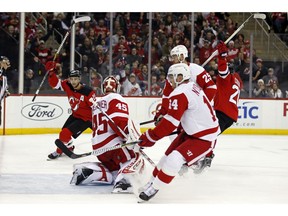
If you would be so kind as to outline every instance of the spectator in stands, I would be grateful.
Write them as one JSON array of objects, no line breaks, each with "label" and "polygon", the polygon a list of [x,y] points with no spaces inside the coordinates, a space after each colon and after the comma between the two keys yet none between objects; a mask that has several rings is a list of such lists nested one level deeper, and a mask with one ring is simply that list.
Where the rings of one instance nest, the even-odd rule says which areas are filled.
[{"label": "spectator in stands", "polygon": [[107,76],[108,76],[111,70],[110,69],[109,62],[110,56],[108,55],[106,55],[106,57],[104,61],[101,65],[98,71],[102,76],[104,80]]},{"label": "spectator in stands", "polygon": [[123,31],[121,28],[117,30],[116,33],[117,34],[112,35],[112,48],[114,48],[116,44],[118,44],[120,40],[120,37],[123,36]]},{"label": "spectator in stands", "polygon": [[231,59],[235,60],[233,59],[237,58],[238,58],[238,56],[239,51],[236,47],[235,49],[234,42],[232,39],[230,42],[229,40],[228,46],[227,61],[228,62],[230,62]]},{"label": "spectator in stands", "polygon": [[137,20],[131,20],[130,17],[130,13],[127,13],[126,20],[127,30],[127,34],[126,34],[129,39],[134,32],[137,36],[140,36],[140,32],[142,25],[144,12],[141,12],[140,15],[138,22]]},{"label": "spectator in stands", "polygon": [[51,51],[48,47],[47,49],[45,42],[42,40],[39,41],[39,47],[34,51],[36,51],[34,59],[35,65],[34,64],[35,68],[34,71],[38,71],[38,74],[36,74],[42,76],[46,73],[45,66],[46,62],[48,61],[48,57],[51,56]]},{"label": "spectator in stands", "polygon": [[130,53],[130,49],[125,38],[125,36],[120,36],[119,41],[115,46],[113,52],[113,57],[115,57],[120,54],[125,57]]},{"label": "spectator in stands", "polygon": [[[163,89],[158,85],[157,80],[157,75],[153,74],[151,76],[151,80],[150,95],[153,96],[161,96],[163,92]],[[144,93],[144,95],[149,96],[147,88]]]},{"label": "spectator in stands", "polygon": [[228,35],[232,35],[237,28],[236,29],[236,25],[235,25],[233,20],[229,17],[228,19],[227,17],[227,20],[225,24],[226,28],[226,31],[230,34]]},{"label": "spectator in stands", "polygon": [[274,32],[277,33],[285,33],[285,29],[286,29],[288,23],[287,18],[288,20],[287,13],[288,12],[273,12],[271,16],[273,25]]},{"label": "spectator in stands", "polygon": [[145,51],[143,45],[142,40],[141,38],[137,38],[136,45],[137,53],[141,58],[142,60],[142,62],[145,57]]},{"label": "spectator in stands", "polygon": [[102,75],[96,72],[98,71],[94,68],[90,68],[89,72],[90,74],[90,85],[94,91],[95,91],[96,95],[101,95],[101,84],[103,80],[102,76],[100,76]]},{"label": "spectator in stands", "polygon": [[123,95],[126,96],[142,96],[142,92],[140,87],[136,80],[136,75],[133,73],[131,73],[129,77],[129,82],[123,83]]},{"label": "spectator in stands", "polygon": [[55,18],[53,21],[52,26],[53,24],[53,29],[57,30],[61,35],[58,35],[60,34],[56,33],[54,34],[56,39],[59,44],[61,43],[62,39],[61,34],[62,35],[65,35],[68,29],[69,24],[68,24],[66,19],[65,21],[65,17],[64,13],[60,12],[62,13],[56,13]]},{"label": "spectator in stands", "polygon": [[[162,47],[160,43],[158,38],[157,37],[153,37],[152,41],[151,52],[151,63],[152,65],[159,61],[162,56]],[[143,63],[146,64],[148,63],[148,51],[149,41],[147,40],[144,46],[145,53],[145,57]]]},{"label": "spectator in stands", "polygon": [[105,22],[104,19],[101,19],[97,22],[99,23],[95,25],[94,29],[95,33],[97,36],[103,34],[104,32],[104,35],[107,35],[109,31],[109,29],[105,26]]},{"label": "spectator in stands", "polygon": [[204,42],[203,40],[204,46],[201,46],[199,42],[199,54],[200,64],[202,64],[210,57],[213,52],[213,49],[211,44],[208,40],[204,40]]},{"label": "spectator in stands", "polygon": [[268,70],[268,74],[264,76],[262,77],[264,78],[262,78],[266,87],[270,90],[270,87],[271,89],[273,83],[275,82],[278,83],[278,79],[274,74],[274,70],[273,68],[269,68]]},{"label": "spectator in stands", "polygon": [[96,68],[97,72],[101,66],[104,62],[106,57],[106,53],[105,55],[102,45],[97,45],[95,49],[94,58],[92,59],[96,60],[91,64]]},{"label": "spectator in stands", "polygon": [[138,55],[136,47],[135,47],[131,49],[131,54],[128,54],[126,59],[128,64],[131,65],[132,65],[133,62],[136,61],[141,64],[142,62],[142,57]]},{"label": "spectator in stands", "polygon": [[253,74],[252,81],[257,81],[258,79],[262,79],[263,76],[267,75],[267,69],[263,64],[263,60],[259,58],[256,61],[256,63],[257,69],[253,71]]},{"label": "spectator in stands", "polygon": [[279,87],[277,82],[275,81],[274,80],[271,84],[271,88],[269,92],[270,97],[277,99],[278,98],[283,98],[283,94],[280,88]]},{"label": "spectator in stands", "polygon": [[159,76],[159,79],[157,83],[159,85],[161,89],[165,89],[164,88],[166,81],[166,73],[163,71],[162,71]]},{"label": "spectator in stands", "polygon": [[34,75],[34,73],[32,69],[29,69],[25,71],[24,84],[24,94],[28,94],[31,93],[31,89],[33,81]]},{"label": "spectator in stands", "polygon": [[257,82],[257,85],[254,87],[253,92],[253,96],[259,98],[264,98],[269,97],[269,95],[266,87],[264,83],[263,79],[259,79]]},{"label": "spectator in stands", "polygon": [[244,35],[242,33],[238,33],[240,34],[237,34],[236,38],[234,42],[235,42],[235,48],[236,48],[240,50],[242,46],[242,45],[246,45],[244,43]]}]

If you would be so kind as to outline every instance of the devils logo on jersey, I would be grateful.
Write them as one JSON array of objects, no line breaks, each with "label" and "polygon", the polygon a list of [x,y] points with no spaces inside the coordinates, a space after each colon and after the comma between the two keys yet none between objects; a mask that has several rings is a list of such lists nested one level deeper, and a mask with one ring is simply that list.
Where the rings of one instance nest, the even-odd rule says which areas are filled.
[{"label": "devils logo on jersey", "polygon": [[68,99],[72,110],[74,111],[78,110],[79,106],[82,100],[83,101],[84,101],[84,97],[83,95],[79,98],[81,99],[76,98],[72,96],[68,97],[70,98]]}]

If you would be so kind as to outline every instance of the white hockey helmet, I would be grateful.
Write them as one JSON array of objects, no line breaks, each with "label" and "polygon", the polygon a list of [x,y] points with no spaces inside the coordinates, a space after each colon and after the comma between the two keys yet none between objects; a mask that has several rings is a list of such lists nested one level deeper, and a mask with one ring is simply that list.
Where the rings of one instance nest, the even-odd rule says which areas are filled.
[{"label": "white hockey helmet", "polygon": [[[167,74],[167,78],[170,83],[170,81],[169,79],[173,78],[174,81],[176,85],[176,87],[182,83],[183,82],[190,79],[191,78],[191,74],[188,65],[184,63],[176,63],[178,64],[174,64],[171,66],[170,67]],[[179,82],[177,82],[177,79],[178,75],[182,75],[183,77],[183,79]]]},{"label": "white hockey helmet", "polygon": [[121,86],[118,80],[113,76],[109,76],[104,79],[101,88],[102,86],[102,90],[103,94],[105,94],[109,92],[119,93],[120,91],[120,86]]},{"label": "white hockey helmet", "polygon": [[[183,45],[178,45],[174,47],[170,52],[170,56],[173,60],[173,56],[175,55],[177,56],[179,61],[182,62],[188,57],[188,52],[187,48]],[[181,58],[181,53],[184,56],[182,57]]]}]

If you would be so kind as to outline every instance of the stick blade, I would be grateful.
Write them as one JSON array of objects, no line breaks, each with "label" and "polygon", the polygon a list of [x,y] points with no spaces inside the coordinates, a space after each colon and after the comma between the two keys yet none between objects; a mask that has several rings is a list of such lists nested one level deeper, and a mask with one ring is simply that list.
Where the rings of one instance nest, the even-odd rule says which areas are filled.
[{"label": "stick blade", "polygon": [[75,24],[76,23],[82,22],[89,21],[92,19],[88,16],[82,16],[84,17],[79,17],[73,20]]},{"label": "stick blade", "polygon": [[254,14],[254,19],[260,19],[264,20],[266,17],[266,15],[261,13],[257,14]]}]

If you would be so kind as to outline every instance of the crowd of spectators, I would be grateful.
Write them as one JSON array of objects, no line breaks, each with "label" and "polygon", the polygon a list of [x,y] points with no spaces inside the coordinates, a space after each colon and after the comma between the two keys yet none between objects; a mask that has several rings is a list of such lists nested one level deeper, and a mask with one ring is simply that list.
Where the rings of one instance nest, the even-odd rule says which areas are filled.
[{"label": "crowd of spectators", "polygon": [[[170,50],[175,46],[181,44],[185,45],[191,54],[191,13],[153,13],[152,26],[152,41],[149,40],[149,22],[147,13],[113,13],[113,33],[110,32],[110,13],[90,13],[91,22],[77,23],[75,27],[75,49],[80,54],[76,56],[76,62],[82,62],[78,65],[82,72],[84,81],[93,87],[97,94],[101,93],[101,81],[111,72],[122,83],[121,94],[128,96],[137,96],[148,95],[161,96],[167,72],[170,65],[169,56]],[[25,24],[25,93],[33,93],[33,85],[36,89],[45,72],[45,62],[52,60],[56,52],[55,48],[47,46],[47,40],[52,37],[60,44],[71,23],[73,13],[46,13],[26,13]],[[261,58],[256,55],[256,49],[250,54],[250,43],[243,34],[239,33],[227,45],[229,49],[228,56],[231,68],[239,74],[244,83],[248,83],[250,71],[250,55],[253,55],[253,67],[252,76],[254,86],[253,97],[263,97],[280,98],[286,95],[280,92],[279,83],[273,68],[267,68]],[[198,13],[194,14],[194,23],[193,62],[201,65],[212,53],[220,40],[224,41],[238,28],[238,24],[234,22],[229,13]],[[17,75],[20,13],[0,13],[1,37],[1,54],[9,57],[15,71],[14,76],[8,77],[12,87],[16,89],[18,84]],[[69,71],[70,57],[70,40],[68,39],[56,61],[62,69],[59,76],[66,78]],[[275,32],[287,32],[287,13],[284,21],[285,13],[277,14],[272,12],[270,19]],[[214,80],[217,73],[217,60],[213,59],[205,67]],[[109,62],[109,56],[110,34],[112,34],[111,40],[113,52],[112,57],[113,67],[110,71]],[[151,71],[148,71],[148,54],[150,41],[151,43]],[[241,92],[241,97],[247,97],[247,89],[245,85]],[[152,80],[147,80],[150,72]],[[152,88],[148,92],[148,82]]]}]

